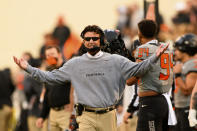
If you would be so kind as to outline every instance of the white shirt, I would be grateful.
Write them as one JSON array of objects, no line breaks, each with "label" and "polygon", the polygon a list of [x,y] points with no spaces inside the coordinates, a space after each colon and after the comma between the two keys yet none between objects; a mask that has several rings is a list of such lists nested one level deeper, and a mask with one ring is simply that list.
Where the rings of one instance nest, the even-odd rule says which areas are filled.
[{"label": "white shirt", "polygon": [[87,56],[90,58],[98,58],[102,56],[104,54],[102,53],[104,52],[100,51],[93,56],[89,53],[87,51]]}]

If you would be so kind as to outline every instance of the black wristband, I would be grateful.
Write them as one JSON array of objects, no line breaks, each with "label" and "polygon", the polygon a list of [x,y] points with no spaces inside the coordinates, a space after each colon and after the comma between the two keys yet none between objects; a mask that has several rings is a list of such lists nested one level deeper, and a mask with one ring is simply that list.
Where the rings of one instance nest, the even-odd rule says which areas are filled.
[{"label": "black wristband", "polygon": [[181,77],[183,75],[180,73],[175,73],[175,78]]}]

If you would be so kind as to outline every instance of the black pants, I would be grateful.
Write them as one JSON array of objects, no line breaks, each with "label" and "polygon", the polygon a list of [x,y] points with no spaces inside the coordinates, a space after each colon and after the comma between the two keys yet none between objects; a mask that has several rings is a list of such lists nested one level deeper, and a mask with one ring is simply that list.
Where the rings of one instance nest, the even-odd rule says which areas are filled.
[{"label": "black pants", "polygon": [[175,108],[175,111],[177,119],[177,125],[175,127],[175,131],[197,131],[195,129],[190,127],[189,124],[188,116],[189,114],[189,107],[185,107],[187,108]]},{"label": "black pants", "polygon": [[168,104],[166,99],[163,95],[159,95],[157,96],[153,96],[143,97],[139,98],[139,110],[137,126],[137,131],[168,131]]}]

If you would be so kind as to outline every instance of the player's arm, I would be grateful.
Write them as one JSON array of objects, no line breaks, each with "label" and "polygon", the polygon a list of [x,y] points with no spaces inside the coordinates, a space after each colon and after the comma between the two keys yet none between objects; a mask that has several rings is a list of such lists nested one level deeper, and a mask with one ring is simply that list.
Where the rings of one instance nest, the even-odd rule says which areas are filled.
[{"label": "player's arm", "polygon": [[128,107],[126,112],[125,113],[123,117],[123,122],[127,124],[128,123],[128,119],[133,117],[133,113],[139,109],[139,105],[138,105],[140,103],[137,103],[137,105],[136,104],[136,101],[138,101],[137,87],[137,83],[136,85],[135,83],[134,88],[135,89],[133,97]]},{"label": "player's arm", "polygon": [[181,77],[181,73],[180,73],[182,68],[182,64],[176,64],[173,69],[175,70],[173,70],[175,74],[175,78],[177,82],[176,83],[180,88],[183,94],[186,95],[190,95],[195,84],[197,76],[197,73],[193,71],[189,71],[189,69],[187,72],[185,81],[183,81],[183,79]]},{"label": "player's arm", "polygon": [[126,81],[126,83],[129,87],[130,86],[134,84],[138,81],[139,78],[137,77],[132,77],[130,78]]},{"label": "player's arm", "polygon": [[[136,83],[138,83],[136,82],[140,79],[137,77],[133,77],[129,78],[126,82],[126,83],[129,87],[130,86]],[[139,59],[138,55],[139,57],[138,53],[139,55],[139,49],[137,49],[135,59],[136,57],[136,62],[138,63],[142,61],[143,61],[144,57],[140,57]],[[140,55],[143,56],[143,55],[144,54]]]},{"label": "player's arm", "polygon": [[185,95],[189,95],[190,93],[188,92],[190,91],[186,89],[186,85],[182,79],[181,77],[175,77],[176,81],[176,83],[180,89],[183,94]]},{"label": "player's arm", "polygon": [[191,93],[195,85],[197,78],[196,80],[197,76],[197,73],[196,72],[193,72],[189,73],[186,77],[186,87],[189,93],[190,92]]},{"label": "player's arm", "polygon": [[189,95],[189,93],[187,89],[186,90],[186,85],[184,81],[182,80],[181,75],[182,68],[183,64],[181,63],[177,63],[173,68],[174,76],[175,74],[176,83],[179,87],[181,91],[184,95]]},{"label": "player's arm", "polygon": [[185,82],[183,81],[181,77],[176,77],[177,83],[181,90],[184,95],[190,95],[195,84],[197,76],[197,73],[192,72],[188,74],[187,74]]},{"label": "player's arm", "polygon": [[197,79],[195,85],[195,86],[192,92],[191,100],[190,101],[190,105],[189,116],[188,117],[190,126],[192,127],[196,125],[197,125],[197,121],[196,117],[197,111],[196,113],[197,107]]},{"label": "player's arm", "polygon": [[195,87],[193,89],[191,98],[190,103],[190,109],[194,109],[197,108],[197,81],[196,79]]}]

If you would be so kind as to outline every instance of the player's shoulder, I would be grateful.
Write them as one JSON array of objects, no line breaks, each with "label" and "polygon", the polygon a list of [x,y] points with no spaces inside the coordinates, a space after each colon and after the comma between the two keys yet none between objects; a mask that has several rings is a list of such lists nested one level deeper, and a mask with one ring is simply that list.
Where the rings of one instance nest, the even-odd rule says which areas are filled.
[{"label": "player's shoulder", "polygon": [[197,59],[191,59],[189,60],[183,64],[183,69],[186,68],[197,68]]},{"label": "player's shoulder", "polygon": [[183,64],[182,71],[185,75],[186,74],[190,72],[197,72],[197,59],[191,59],[189,60]]},{"label": "player's shoulder", "polygon": [[140,57],[145,56],[143,57],[147,56],[146,57],[150,56],[156,51],[157,47],[153,45],[149,44],[151,43],[147,43],[145,44],[144,44],[138,47],[136,52],[136,56],[137,55]]},{"label": "player's shoulder", "polygon": [[154,50],[160,46],[160,45],[164,43],[159,42],[156,40],[143,44],[137,48],[147,48],[145,49],[149,48],[147,49],[153,49]]},{"label": "player's shoulder", "polygon": [[145,44],[141,44],[143,45],[138,46],[138,48],[143,48],[148,46]]}]

